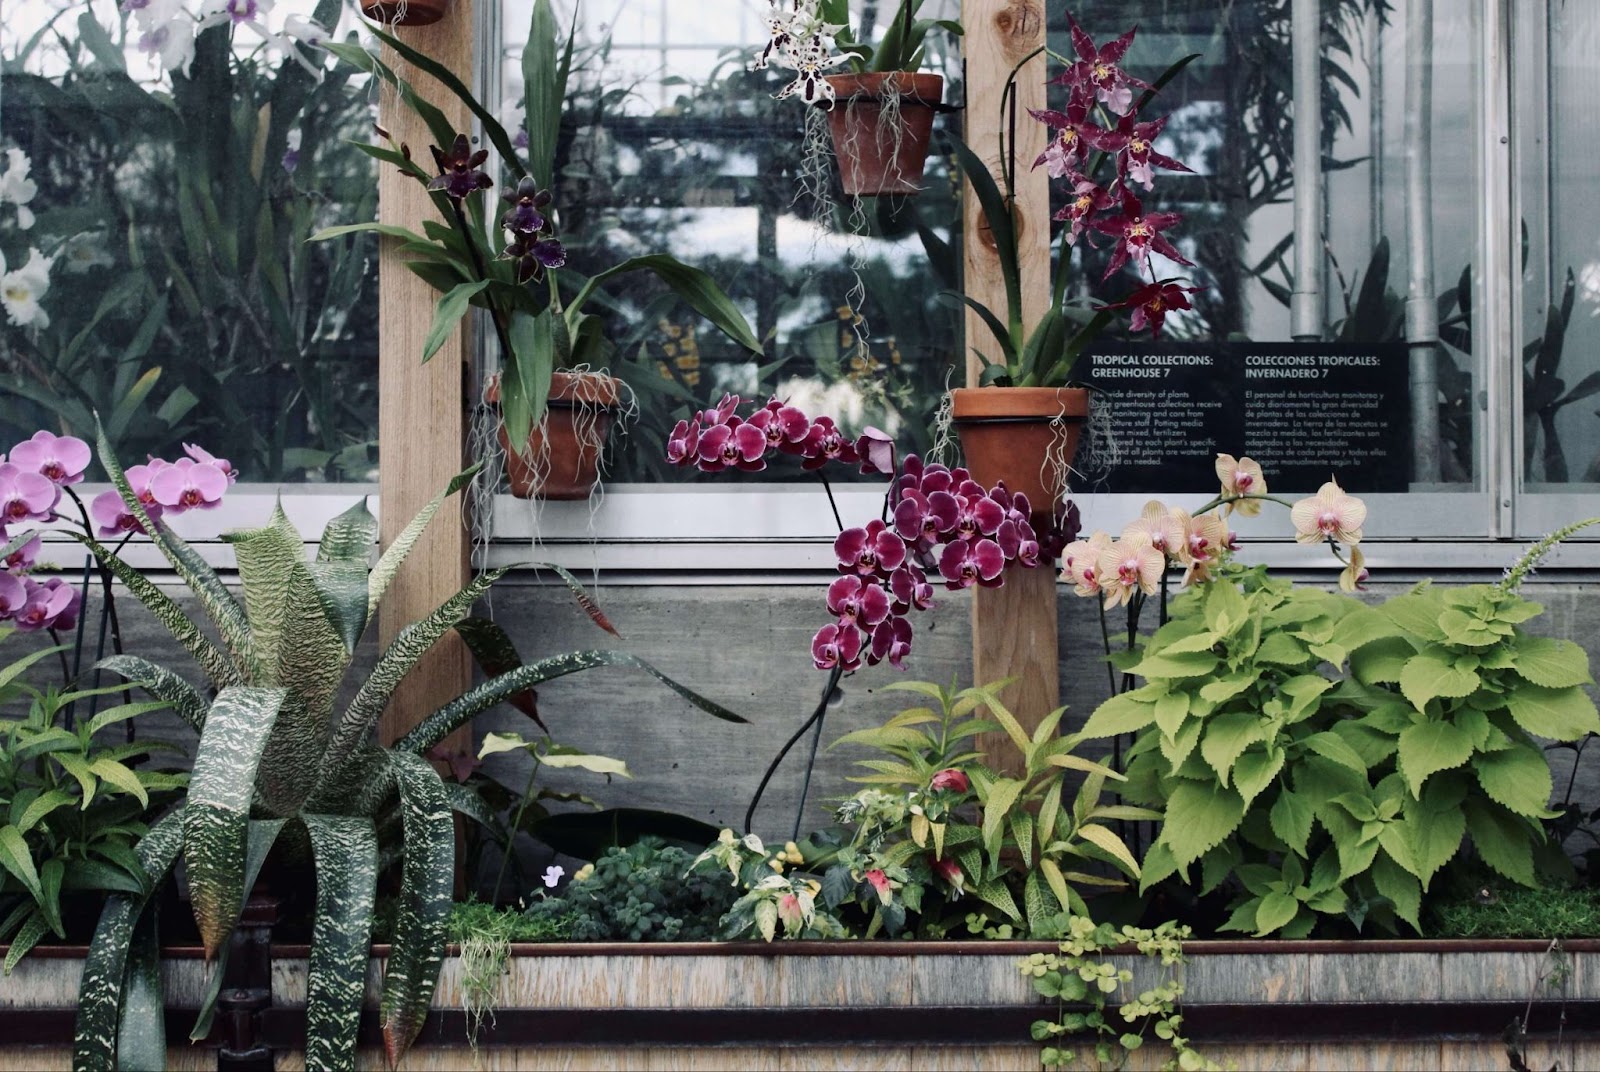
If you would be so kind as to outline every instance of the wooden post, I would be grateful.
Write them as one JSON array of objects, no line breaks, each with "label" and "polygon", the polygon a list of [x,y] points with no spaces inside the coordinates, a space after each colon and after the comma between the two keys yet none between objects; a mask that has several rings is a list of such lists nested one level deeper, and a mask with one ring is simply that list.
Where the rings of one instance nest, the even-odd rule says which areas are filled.
[{"label": "wooden post", "polygon": [[[386,547],[409,521],[463,466],[466,425],[463,387],[470,344],[469,319],[425,366],[420,359],[438,294],[409,271],[395,248],[397,239],[380,238],[379,401],[381,540]],[[379,612],[380,641],[388,644],[407,625],[429,614],[464,585],[470,576],[469,536],[457,503],[448,502],[410,554],[386,595]],[[380,740],[389,744],[471,684],[471,666],[464,646],[453,632],[441,639],[407,678],[380,720]],[[397,35],[471,82],[474,25],[472,0],[454,0],[442,21],[428,26],[396,29]],[[421,230],[421,222],[438,214],[419,182],[384,165],[379,176],[379,220]],[[433,138],[422,121],[386,87],[380,98],[380,124],[426,163]],[[470,131],[470,115],[454,96],[385,47],[384,60],[445,112],[459,130]],[[444,743],[447,749],[470,750],[470,730],[459,731]]]},{"label": "wooden post", "polygon": [[[1018,679],[1004,694],[1007,704],[1030,729],[1058,705],[1057,597],[1054,570],[1011,566],[1000,589],[975,589],[973,607],[974,680],[980,684],[1014,677]],[[965,114],[966,142],[1000,177],[1000,135],[1013,129],[1008,115],[1001,117],[1001,99],[1011,72],[1024,57],[1046,42],[1045,0],[963,0],[967,108]],[[1045,108],[1046,61],[1043,53],[1028,62],[1016,76],[1015,212],[1025,324],[1032,326],[1048,307],[1050,287],[1050,216],[1048,175],[1030,166],[1046,145],[1048,130],[1028,116],[1027,108]],[[982,210],[969,185],[964,200],[964,277],[966,294],[1003,314],[1006,304],[1005,290],[993,244],[984,226]],[[992,735],[981,741],[991,764],[1016,773],[1022,757],[1004,735]],[[970,309],[965,316],[968,344],[989,337],[983,322]],[[981,366],[969,348],[966,381],[976,387]]]}]

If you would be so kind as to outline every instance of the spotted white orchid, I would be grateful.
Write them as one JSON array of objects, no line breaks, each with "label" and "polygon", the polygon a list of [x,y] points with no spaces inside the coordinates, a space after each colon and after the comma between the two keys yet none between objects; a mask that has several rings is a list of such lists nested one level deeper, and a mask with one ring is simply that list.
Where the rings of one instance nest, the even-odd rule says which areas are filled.
[{"label": "spotted white orchid", "polygon": [[836,51],[834,37],[845,26],[824,22],[820,15],[817,0],[772,0],[767,19],[770,40],[752,63],[752,69],[758,70],[773,66],[796,72],[796,78],[773,95],[779,100],[797,95],[807,104],[823,104],[831,106],[835,99],[834,89],[825,79],[824,72],[846,61],[848,57]]},{"label": "spotted white orchid", "polygon": [[34,213],[27,207],[37,193],[37,185],[30,176],[31,161],[21,149],[11,148],[6,151],[6,168],[0,175],[0,203],[15,205],[18,228],[25,230],[30,229],[35,221]]},{"label": "spotted white orchid", "polygon": [[0,252],[0,302],[11,324],[21,327],[43,328],[49,325],[49,317],[40,304],[50,285],[49,274],[54,258],[45,256],[38,248],[30,248],[28,261],[19,268],[8,270],[4,255]]}]

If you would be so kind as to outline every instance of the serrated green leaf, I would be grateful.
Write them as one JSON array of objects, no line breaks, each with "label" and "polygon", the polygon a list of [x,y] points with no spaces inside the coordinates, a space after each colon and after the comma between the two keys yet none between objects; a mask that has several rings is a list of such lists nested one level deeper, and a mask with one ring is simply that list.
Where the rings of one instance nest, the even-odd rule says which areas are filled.
[{"label": "serrated green leaf", "polygon": [[1350,656],[1351,671],[1356,680],[1365,685],[1384,683],[1398,683],[1405,667],[1416,654],[1417,649],[1406,639],[1399,637],[1387,637],[1357,649]]},{"label": "serrated green leaf", "polygon": [[1594,704],[1580,687],[1548,688],[1536,685],[1526,685],[1514,689],[1505,696],[1505,706],[1519,726],[1530,734],[1558,741],[1576,740],[1588,733],[1600,732],[1600,717]]},{"label": "serrated green leaf", "polygon": [[1421,890],[1417,878],[1385,854],[1380,854],[1375,858],[1370,872],[1378,892],[1393,903],[1397,915],[1420,933]]},{"label": "serrated green leaf", "polygon": [[1468,832],[1479,855],[1488,866],[1506,878],[1530,888],[1538,885],[1533,866],[1532,841],[1533,834],[1526,822],[1495,803],[1469,797],[1463,804]]},{"label": "serrated green leaf", "polygon": [[1338,735],[1330,731],[1323,731],[1304,738],[1300,743],[1319,755],[1364,776],[1369,769],[1361,756],[1346,742]]},{"label": "serrated green leaf", "polygon": [[1150,679],[1183,679],[1208,675],[1214,671],[1219,663],[1217,657],[1209,651],[1184,653],[1147,652],[1142,660],[1131,669],[1131,673]]},{"label": "serrated green leaf", "polygon": [[1269,823],[1274,834],[1300,856],[1305,858],[1314,820],[1314,812],[1309,802],[1291,790],[1286,789],[1280,792],[1269,813]]},{"label": "serrated green leaf", "polygon": [[1398,745],[1398,766],[1414,797],[1420,795],[1423,783],[1432,773],[1461,766],[1472,756],[1473,746],[1469,735],[1452,723],[1437,721],[1427,721],[1409,727],[1400,734]]},{"label": "serrated green leaf", "polygon": [[1259,715],[1253,712],[1225,712],[1207,720],[1200,746],[1201,755],[1216,772],[1221,785],[1228,786],[1230,773],[1235,761],[1250,745],[1265,739],[1266,730]]},{"label": "serrated green leaf", "polygon": [[1462,669],[1456,666],[1450,653],[1441,648],[1429,648],[1412,657],[1401,672],[1399,684],[1403,695],[1418,711],[1423,711],[1430,700],[1441,697],[1456,698],[1468,696],[1479,687],[1480,677],[1475,671]]},{"label": "serrated green leaf", "polygon": [[1479,754],[1472,758],[1472,766],[1479,783],[1492,800],[1516,813],[1536,818],[1551,817],[1548,807],[1553,790],[1551,769],[1542,751],[1526,745],[1518,745],[1504,750]]},{"label": "serrated green leaf", "polygon": [[1256,911],[1253,922],[1255,937],[1264,937],[1290,923],[1300,911],[1300,904],[1294,897],[1284,893],[1274,892],[1262,897]]},{"label": "serrated green leaf", "polygon": [[1285,756],[1281,748],[1271,747],[1263,750],[1250,750],[1241,755],[1235,764],[1233,774],[1234,787],[1248,805],[1275,780],[1284,766]]},{"label": "serrated green leaf", "polygon": [[1519,676],[1536,685],[1548,688],[1562,688],[1592,683],[1586,651],[1573,641],[1523,635],[1516,638],[1512,649],[1514,656],[1513,669]]},{"label": "serrated green leaf", "polygon": [[1379,610],[1409,635],[1432,641],[1443,641],[1445,636],[1437,621],[1445,606],[1437,591],[1430,587],[1423,587],[1416,591],[1388,599]]},{"label": "serrated green leaf", "polygon": [[1166,817],[1158,841],[1169,849],[1178,867],[1184,867],[1221,842],[1237,829],[1244,813],[1245,803],[1238,793],[1232,790],[1217,791],[1216,786],[1184,781],[1174,789],[1168,799]]},{"label": "serrated green leaf", "polygon": [[1084,738],[1099,738],[1110,737],[1140,730],[1155,720],[1154,704],[1136,698],[1130,693],[1123,693],[1104,702],[1093,712],[1081,731]]}]

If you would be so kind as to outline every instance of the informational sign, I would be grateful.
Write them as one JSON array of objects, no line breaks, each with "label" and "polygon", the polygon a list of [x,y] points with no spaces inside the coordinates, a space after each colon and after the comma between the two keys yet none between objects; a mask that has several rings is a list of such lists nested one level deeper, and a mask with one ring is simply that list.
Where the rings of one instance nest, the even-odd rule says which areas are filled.
[{"label": "informational sign", "polygon": [[1207,343],[1104,343],[1084,355],[1076,372],[1081,380],[1099,390],[1094,405],[1109,405],[1109,429],[1117,459],[1099,488],[1113,492],[1212,493],[1218,489],[1213,463],[1218,452],[1250,457],[1261,464],[1272,492],[1308,493],[1336,475],[1348,490],[1368,493],[1405,491],[1410,477],[1410,413],[1407,348],[1403,342],[1375,344],[1211,342]]}]

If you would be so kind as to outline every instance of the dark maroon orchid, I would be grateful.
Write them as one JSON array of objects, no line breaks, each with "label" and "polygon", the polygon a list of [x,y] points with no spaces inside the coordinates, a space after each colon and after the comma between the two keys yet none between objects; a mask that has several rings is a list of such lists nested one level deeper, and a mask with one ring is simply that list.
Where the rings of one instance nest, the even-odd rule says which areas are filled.
[{"label": "dark maroon orchid", "polygon": [[1046,109],[1029,109],[1029,114],[1036,120],[1047,125],[1051,132],[1051,141],[1033,163],[1034,169],[1044,164],[1050,177],[1060,178],[1081,167],[1101,132],[1100,128],[1089,120],[1090,97],[1087,91],[1076,87],[1072,91],[1065,111]]},{"label": "dark maroon orchid", "polygon": [[904,615],[913,609],[924,610],[933,607],[933,589],[922,569],[914,563],[908,563],[890,575],[889,587],[894,599],[892,610],[893,614]]},{"label": "dark maroon orchid", "polygon": [[1131,308],[1133,312],[1130,321],[1130,329],[1137,332],[1149,326],[1155,339],[1159,339],[1167,313],[1172,309],[1187,310],[1192,308],[1192,303],[1187,296],[1203,288],[1181,286],[1169,281],[1158,281],[1140,287],[1122,301],[1101,308]]},{"label": "dark maroon orchid", "polygon": [[478,190],[493,187],[493,180],[481,169],[488,156],[488,150],[473,150],[466,134],[458,134],[448,154],[437,146],[430,146],[439,174],[429,183],[428,190],[442,191],[451,199],[459,202]]},{"label": "dark maroon orchid", "polygon": [[1182,221],[1182,214],[1166,212],[1145,213],[1141,201],[1125,186],[1122,191],[1121,212],[1114,216],[1096,219],[1093,226],[1097,231],[1114,236],[1118,240],[1103,279],[1108,279],[1131,259],[1141,268],[1148,268],[1150,253],[1155,252],[1182,265],[1193,265],[1160,232]]},{"label": "dark maroon orchid", "polygon": [[860,576],[845,576],[837,579],[828,587],[827,608],[842,621],[849,620],[864,629],[872,628],[885,621],[889,616],[891,607],[890,598],[881,585]]},{"label": "dark maroon orchid", "polygon": [[854,443],[854,449],[860,460],[862,474],[870,474],[877,473],[893,477],[895,470],[895,446],[893,438],[881,430],[874,427],[868,426]]},{"label": "dark maroon orchid", "polygon": [[566,262],[566,249],[556,237],[544,210],[552,199],[549,191],[540,191],[532,178],[523,177],[514,191],[507,192],[503,197],[511,206],[501,220],[509,240],[500,258],[516,261],[516,275],[519,282],[538,281],[546,269],[563,267]]},{"label": "dark maroon orchid", "polygon": [[903,669],[903,660],[911,651],[913,632],[910,622],[902,616],[892,616],[877,624],[872,632],[866,663],[873,665],[885,660],[898,669]]},{"label": "dark maroon orchid", "polygon": [[821,416],[816,418],[801,445],[800,455],[805,459],[801,467],[807,470],[816,470],[834,461],[852,465],[858,461],[858,456],[854,447],[829,417]]},{"label": "dark maroon orchid", "polygon": [[669,463],[676,465],[693,464],[698,456],[699,419],[692,420],[679,420],[670,434],[667,443],[666,458]]},{"label": "dark maroon orchid", "polygon": [[1147,192],[1153,188],[1153,167],[1159,167],[1165,170],[1192,173],[1189,167],[1177,160],[1154,151],[1153,144],[1164,128],[1170,117],[1164,116],[1151,122],[1137,123],[1133,114],[1122,117],[1116,129],[1102,133],[1097,142],[1099,148],[1115,154],[1119,174],[1140,184]]},{"label": "dark maroon orchid", "polygon": [[811,429],[811,422],[802,411],[777,399],[773,398],[750,418],[750,423],[755,424],[763,430],[770,448],[786,453],[799,454]]},{"label": "dark maroon orchid", "polygon": [[767,448],[766,436],[760,428],[748,423],[732,421],[706,429],[699,437],[697,451],[700,469],[707,472],[716,472],[728,468],[736,468],[745,471],[760,471],[766,468],[765,456]]},{"label": "dark maroon orchid", "polygon": [[1079,60],[1053,82],[1089,90],[1113,113],[1120,115],[1127,114],[1132,106],[1132,89],[1150,89],[1148,84],[1127,74],[1119,65],[1132,43],[1137,31],[1137,26],[1099,48],[1070,14],[1068,18],[1073,46]]},{"label": "dark maroon orchid", "polygon": [[1105,190],[1076,170],[1071,170],[1066,174],[1073,183],[1073,194],[1067,204],[1054,215],[1055,220],[1071,223],[1066,240],[1070,246],[1092,225],[1097,214],[1114,206],[1116,202]]}]

